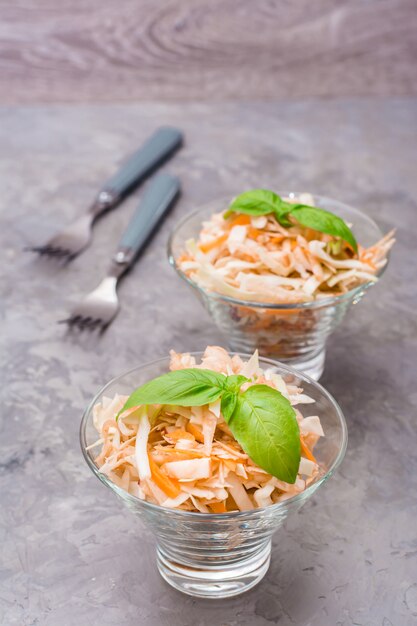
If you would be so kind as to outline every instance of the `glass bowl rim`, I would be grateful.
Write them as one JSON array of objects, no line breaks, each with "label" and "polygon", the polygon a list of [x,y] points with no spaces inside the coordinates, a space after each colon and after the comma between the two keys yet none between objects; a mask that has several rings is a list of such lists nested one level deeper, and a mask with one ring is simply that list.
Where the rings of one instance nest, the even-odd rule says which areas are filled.
[{"label": "glass bowl rim", "polygon": [[[167,246],[168,260],[170,264],[181,278],[194,289],[207,298],[217,299],[227,303],[250,308],[273,310],[285,310],[296,309],[296,310],[325,308],[330,305],[335,305],[341,302],[352,300],[358,295],[365,291],[376,283],[370,281],[363,283],[341,295],[333,296],[307,302],[282,304],[276,303],[242,300],[205,289],[190,278],[179,268],[173,253],[173,241],[177,233],[185,224],[199,213],[202,213],[206,210],[213,204],[217,202],[220,204],[226,197],[216,198],[200,206],[196,209],[188,213],[179,220],[172,230],[169,237]],[[375,221],[365,213],[350,205],[328,197],[317,194],[311,194],[317,198],[345,207],[370,223],[378,232],[379,239],[383,237],[383,233]],[[291,195],[299,195],[307,192],[285,191],[276,192],[281,196],[291,197]],[[385,271],[389,262],[390,255],[388,252],[386,264],[377,272],[376,277],[379,279]]]},{"label": "glass bowl rim", "polygon": [[[325,396],[335,410],[342,430],[341,439],[341,446],[333,463],[326,473],[300,493],[285,500],[266,507],[255,508],[248,511],[239,511],[223,513],[206,513],[187,511],[162,506],[151,503],[134,496],[118,486],[99,470],[86,448],[86,442],[85,435],[88,418],[95,404],[106,389],[118,380],[138,370],[164,362],[168,361],[169,357],[164,356],[134,367],[119,375],[114,377],[97,392],[84,411],[81,420],[79,434],[79,439],[82,453],[87,464],[95,476],[108,487],[125,499],[129,500],[133,503],[138,504],[152,511],[180,515],[187,519],[209,520],[228,519],[233,519],[264,512],[275,512],[286,509],[290,505],[304,499],[307,494],[312,493],[329,479],[341,463],[345,455],[348,441],[348,432],[345,417],[338,403],[328,391],[319,383],[307,375],[281,362],[259,355],[260,364],[264,362],[272,366],[278,366],[290,374],[294,375],[311,384]],[[230,355],[238,355],[244,358],[248,358],[252,355],[242,352],[229,352]],[[188,353],[197,357],[203,355],[202,350]]]}]

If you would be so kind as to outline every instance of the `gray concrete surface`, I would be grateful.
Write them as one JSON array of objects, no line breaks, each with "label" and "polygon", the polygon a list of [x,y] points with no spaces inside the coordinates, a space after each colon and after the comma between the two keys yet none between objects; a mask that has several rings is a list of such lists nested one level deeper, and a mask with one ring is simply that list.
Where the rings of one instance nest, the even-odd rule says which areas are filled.
[{"label": "gray concrete surface", "polygon": [[[1,403],[0,458],[0,535],[1,539],[0,622],[7,626],[81,626],[85,625],[214,626],[324,625],[409,626],[417,622],[416,439],[416,309],[415,262],[417,177],[415,172],[417,101],[390,99],[276,104],[78,106],[32,107],[0,110]],[[163,583],[156,570],[152,537],[86,468],[79,449],[78,430],[82,409],[101,384],[126,369],[174,349],[197,349],[222,340],[206,314],[167,264],[165,248],[168,233],[180,216],[207,199],[254,186],[309,190],[349,202],[368,212],[386,230],[396,225],[399,239],[385,276],[331,337],[323,382],[345,410],[350,437],[347,455],[339,473],[275,536],[272,565],[263,583],[245,596],[225,601],[201,601],[180,595]],[[122,311],[103,338],[68,338],[56,323],[79,296],[95,286],[141,192],[97,224],[93,246],[64,270],[20,252],[25,245],[40,242],[82,211],[116,163],[162,122],[183,127],[188,144],[166,168],[183,178],[184,196],[120,290]]]}]

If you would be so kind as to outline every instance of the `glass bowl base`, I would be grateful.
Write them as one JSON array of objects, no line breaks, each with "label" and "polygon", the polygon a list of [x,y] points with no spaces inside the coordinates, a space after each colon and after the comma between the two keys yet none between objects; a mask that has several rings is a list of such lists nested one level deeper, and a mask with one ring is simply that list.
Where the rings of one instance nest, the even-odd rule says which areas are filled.
[{"label": "glass bowl base", "polygon": [[[311,357],[311,356],[285,361],[287,360],[282,360],[282,362],[292,367],[298,371],[305,374],[309,376],[314,380],[318,381],[322,374],[324,369],[326,352],[324,348],[320,352]],[[275,357],[279,360],[279,357]]]},{"label": "glass bowl base", "polygon": [[263,549],[248,559],[240,560],[235,563],[217,567],[197,568],[192,562],[189,566],[172,561],[161,547],[157,546],[157,564],[159,572],[166,582],[176,589],[186,594],[196,597],[216,599],[230,597],[241,594],[252,588],[262,580],[269,568],[271,552],[271,544],[269,540]]},{"label": "glass bowl base", "polygon": [[228,345],[233,352],[244,352],[251,355],[258,347],[260,356],[275,360],[293,368],[300,372],[309,376],[314,380],[318,381],[323,373],[325,363],[326,351],[324,345],[321,350],[303,355],[290,357],[284,357],[281,352],[276,352],[272,349],[264,349],[266,348],[255,344],[238,341],[229,337]]}]

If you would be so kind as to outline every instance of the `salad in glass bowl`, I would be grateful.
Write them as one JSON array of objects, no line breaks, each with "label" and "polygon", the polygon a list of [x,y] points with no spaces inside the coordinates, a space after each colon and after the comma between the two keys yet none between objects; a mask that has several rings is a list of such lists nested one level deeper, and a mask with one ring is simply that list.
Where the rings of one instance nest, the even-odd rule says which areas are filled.
[{"label": "salad in glass bowl", "polygon": [[230,354],[222,348],[213,346],[198,354],[171,352],[170,358],[147,364],[111,381],[94,399],[84,414],[81,426],[81,445],[86,460],[93,472],[124,501],[131,510],[144,519],[156,535],[159,572],[170,584],[186,593],[207,597],[224,597],[243,592],[261,580],[269,565],[272,533],[282,524],[289,511],[298,509],[333,473],[344,456],[347,440],[345,421],[338,405],[319,384],[287,367],[254,355]]},{"label": "salad in glass bowl", "polygon": [[383,236],[374,222],[358,211],[339,202],[305,193],[283,192],[280,196],[271,191],[258,189],[243,193],[231,202],[219,201],[199,210],[181,222],[171,237],[169,253],[170,261],[181,277],[193,287],[227,338],[232,349],[250,351],[258,348],[260,353],[286,362],[318,379],[324,367],[326,339],[343,317],[351,304],[358,302],[368,288],[378,280],[387,264],[389,251],[394,243],[394,231]]}]

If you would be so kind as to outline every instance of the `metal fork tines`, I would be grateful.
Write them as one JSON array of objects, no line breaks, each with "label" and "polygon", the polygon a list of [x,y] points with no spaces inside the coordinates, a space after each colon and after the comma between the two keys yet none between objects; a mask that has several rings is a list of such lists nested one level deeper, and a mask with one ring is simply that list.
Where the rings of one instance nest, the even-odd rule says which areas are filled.
[{"label": "metal fork tines", "polygon": [[[100,195],[87,213],[79,218],[72,224],[50,239],[46,245],[28,247],[25,249],[38,253],[42,256],[46,256],[69,261],[79,254],[90,243],[92,223],[96,217],[106,209],[100,201]],[[109,202],[108,209],[111,206]]]},{"label": "metal fork tines", "polygon": [[118,312],[119,304],[117,293],[117,284],[119,279],[133,264],[154,231],[156,227],[172,206],[179,193],[180,186],[178,178],[165,174],[160,174],[149,184],[143,199],[140,203],[121,240],[118,250],[113,258],[108,274],[94,291],[87,295],[73,310],[69,317],[59,323],[66,323],[72,328],[77,328],[81,330],[104,330],[110,323]]},{"label": "metal fork tines", "polygon": [[35,246],[29,246],[25,249],[36,252],[42,256],[53,257],[60,260],[70,261],[86,248],[91,240],[93,222],[102,214],[115,207],[152,171],[170,156],[182,144],[182,135],[180,131],[174,128],[162,127],[155,132],[139,150],[135,152],[112,178],[105,184],[86,214],[82,215],[69,226],[53,237],[45,245]]},{"label": "metal fork tines", "polygon": [[82,330],[85,329],[92,330],[99,329],[104,330],[114,317],[118,311],[119,305],[116,289],[117,281],[117,276],[107,275],[100,284],[100,285],[82,300],[73,310],[69,318],[59,322],[66,323],[71,327],[76,327]]}]

